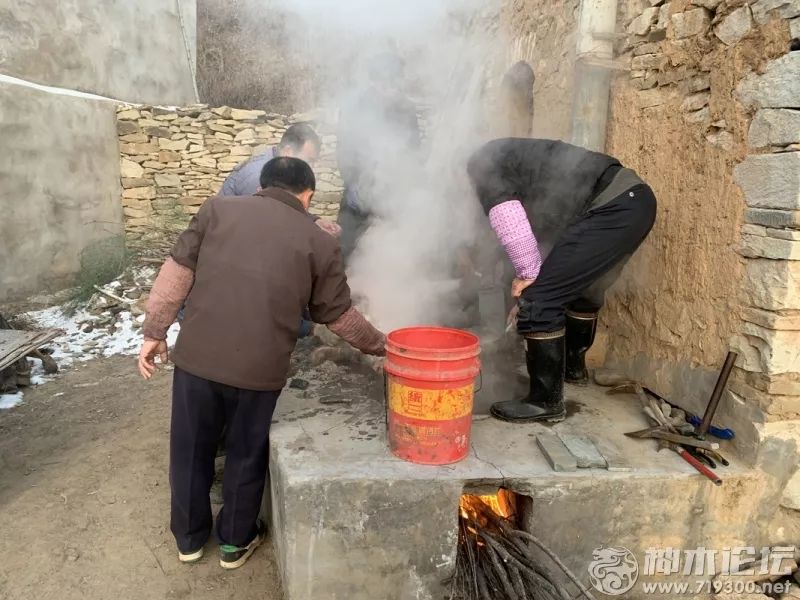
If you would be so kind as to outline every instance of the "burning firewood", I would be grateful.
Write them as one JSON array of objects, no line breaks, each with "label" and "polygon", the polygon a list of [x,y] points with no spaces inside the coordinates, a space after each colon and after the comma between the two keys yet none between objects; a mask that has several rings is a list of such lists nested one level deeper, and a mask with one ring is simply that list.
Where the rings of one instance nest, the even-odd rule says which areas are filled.
[{"label": "burning firewood", "polygon": [[[552,570],[553,566],[557,568],[578,588],[579,594],[590,600],[595,600],[589,591],[552,551],[533,535],[517,529],[513,522],[513,509],[509,510],[510,500],[502,491],[498,496],[484,496],[464,495],[461,501],[459,525],[459,542],[455,573],[450,580],[450,600],[572,600],[575,596],[559,583]],[[552,565],[542,564],[540,554],[546,555]]]}]

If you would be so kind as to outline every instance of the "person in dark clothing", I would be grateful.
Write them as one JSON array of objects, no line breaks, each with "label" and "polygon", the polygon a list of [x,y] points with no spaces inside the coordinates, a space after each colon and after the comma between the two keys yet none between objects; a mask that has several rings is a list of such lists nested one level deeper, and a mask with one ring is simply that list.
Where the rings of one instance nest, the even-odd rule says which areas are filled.
[{"label": "person in dark clothing", "polygon": [[288,127],[278,144],[238,165],[228,176],[224,182],[219,195],[225,197],[252,196],[260,190],[260,175],[265,164],[274,158],[283,156],[299,158],[307,163],[312,167],[319,157],[322,144],[319,136],[309,124],[299,123]]},{"label": "person in dark clothing", "polygon": [[345,262],[350,257],[374,212],[375,197],[377,193],[376,175],[387,168],[386,157],[405,156],[418,150],[420,145],[420,134],[416,106],[396,87],[402,76],[402,62],[395,54],[386,53],[378,56],[371,62],[369,70],[370,86],[352,102],[340,110],[337,145],[337,162],[344,184],[344,193],[337,221],[341,228],[340,241]]},{"label": "person in dark clothing", "polygon": [[499,107],[500,127],[508,137],[527,137],[531,135],[533,123],[534,109],[534,95],[535,75],[531,66],[526,61],[519,61],[512,66],[503,77],[500,88],[500,94],[501,102]]},{"label": "person in dark clothing", "polygon": [[654,224],[657,206],[653,191],[632,170],[624,168],[616,158],[558,141],[535,139],[508,138],[491,141],[479,149],[469,160],[468,173],[477,195],[514,268],[512,295],[518,299],[517,330],[526,340],[526,361],[530,379],[529,393],[523,400],[498,402],[492,408],[492,414],[499,419],[518,422],[562,420],[566,415],[563,400],[563,382],[588,383],[585,354],[594,342],[598,312],[602,306],[605,293],[629,258],[647,236]]},{"label": "person in dark clothing", "polygon": [[[278,145],[269,148],[262,154],[257,155],[238,165],[227,177],[218,195],[225,197],[252,196],[260,190],[260,174],[265,164],[274,158],[283,156],[299,158],[313,167],[320,155],[322,144],[320,137],[310,125],[303,123],[297,123],[288,127]],[[299,338],[305,337],[311,334],[313,330],[313,323],[307,310],[304,310],[298,333]],[[314,216],[312,217],[318,226],[332,235],[339,236],[340,229],[336,223]],[[181,313],[178,320],[182,319]]]},{"label": "person in dark clothing", "polygon": [[229,569],[240,567],[264,539],[265,529],[258,517],[267,475],[269,434],[272,415],[288,376],[290,357],[297,340],[297,324],[306,306],[314,319],[366,354],[384,355],[385,338],[353,306],[337,240],[316,226],[307,211],[316,186],[311,166],[296,158],[282,157],[267,162],[261,173],[261,191],[246,197],[208,199],[179,237],[152,288],[143,325],[144,342],[139,357],[139,371],[148,380],[156,370],[155,356],[167,361],[166,333],[184,301],[187,309],[172,357],[174,364],[170,442],[171,529],[175,537],[181,563],[199,561],[212,529],[212,514],[209,496],[218,441],[224,429],[227,454],[223,488],[223,506],[217,518],[221,567]]}]

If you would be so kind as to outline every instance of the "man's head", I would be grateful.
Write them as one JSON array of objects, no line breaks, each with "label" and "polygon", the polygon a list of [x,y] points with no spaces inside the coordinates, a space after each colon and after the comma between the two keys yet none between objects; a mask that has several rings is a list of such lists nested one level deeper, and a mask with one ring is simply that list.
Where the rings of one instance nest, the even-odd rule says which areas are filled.
[{"label": "man's head", "polygon": [[291,157],[278,157],[271,160],[264,165],[260,177],[260,181],[262,189],[273,187],[281,188],[295,195],[307,210],[315,191],[316,183],[314,174],[309,164],[297,158]]},{"label": "man's head", "polygon": [[300,159],[311,165],[315,163],[319,157],[321,149],[321,141],[318,135],[313,128],[306,124],[296,124],[289,127],[284,134],[277,148],[277,156],[282,157],[291,157]]}]

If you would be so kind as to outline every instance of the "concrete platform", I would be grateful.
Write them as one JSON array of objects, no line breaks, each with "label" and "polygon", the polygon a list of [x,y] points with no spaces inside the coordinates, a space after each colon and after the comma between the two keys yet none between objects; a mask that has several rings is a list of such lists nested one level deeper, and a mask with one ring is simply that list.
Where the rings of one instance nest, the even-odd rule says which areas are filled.
[{"label": "concrete platform", "polygon": [[656,441],[629,439],[622,434],[649,426],[633,396],[607,396],[601,388],[567,387],[569,419],[548,429],[555,432],[594,436],[613,442],[630,462],[630,472],[613,472],[603,469],[580,469],[574,472],[554,472],[536,445],[536,435],[545,425],[509,425],[481,415],[474,419],[470,457],[457,465],[434,467],[414,465],[391,456],[385,437],[385,418],[382,401],[355,392],[350,405],[320,405],[320,389],[297,393],[290,391],[282,398],[271,437],[273,533],[287,600],[336,599],[359,600],[444,598],[442,581],[453,570],[456,554],[458,502],[464,490],[492,492],[502,486],[524,495],[522,510],[525,527],[543,539],[588,583],[587,569],[594,549],[603,546],[626,546],[642,561],[647,547],[717,547],[760,544],[760,524],[776,510],[781,483],[762,473],[737,464],[717,470],[726,482],[716,488],[671,451],[656,452]]}]

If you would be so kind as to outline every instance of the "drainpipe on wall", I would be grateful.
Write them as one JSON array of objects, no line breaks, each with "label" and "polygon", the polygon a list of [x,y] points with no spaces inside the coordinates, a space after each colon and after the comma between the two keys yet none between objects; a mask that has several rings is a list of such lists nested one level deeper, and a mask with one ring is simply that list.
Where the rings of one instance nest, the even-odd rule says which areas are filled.
[{"label": "drainpipe on wall", "polygon": [[613,50],[614,40],[618,37],[615,32],[616,26],[618,0],[582,0],[580,8],[575,71],[575,79],[572,118],[572,143],[602,153],[605,149],[611,75],[613,67]]},{"label": "drainpipe on wall", "polygon": [[175,0],[176,9],[178,17],[187,60],[190,71],[195,99],[195,102],[200,103],[200,98],[196,75],[197,24],[197,5],[196,0]]}]

